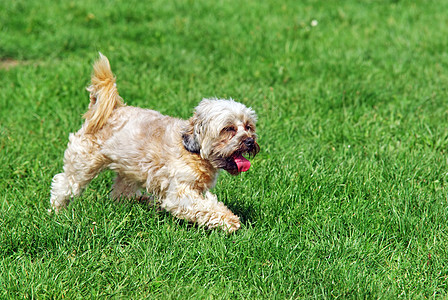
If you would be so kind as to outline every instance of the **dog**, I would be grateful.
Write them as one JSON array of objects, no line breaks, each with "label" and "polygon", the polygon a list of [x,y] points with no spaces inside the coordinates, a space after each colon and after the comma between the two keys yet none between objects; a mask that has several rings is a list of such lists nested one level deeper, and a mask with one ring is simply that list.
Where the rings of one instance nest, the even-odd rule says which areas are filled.
[{"label": "dog", "polygon": [[140,198],[150,194],[156,199],[161,208],[171,213],[176,217],[210,228],[220,228],[230,233],[240,229],[240,220],[221,202],[209,190],[215,186],[219,172],[223,169],[234,176],[250,169],[251,163],[243,155],[254,157],[260,150],[257,140],[256,127],[257,116],[254,110],[234,100],[212,99],[203,99],[195,109],[193,116],[187,120],[166,116],[156,111],[126,105],[118,93],[114,77],[108,59],[100,53],[100,57],[95,63],[90,85],[87,89],[90,94],[90,102],[88,110],[84,116],[85,121],[79,131],[70,134],[68,146],[64,154],[63,173],[56,174],[52,181],[50,204],[53,210],[57,212],[66,207],[73,198],[80,195],[89,182],[105,169],[111,169],[117,173],[111,192],[111,199],[125,199]]}]

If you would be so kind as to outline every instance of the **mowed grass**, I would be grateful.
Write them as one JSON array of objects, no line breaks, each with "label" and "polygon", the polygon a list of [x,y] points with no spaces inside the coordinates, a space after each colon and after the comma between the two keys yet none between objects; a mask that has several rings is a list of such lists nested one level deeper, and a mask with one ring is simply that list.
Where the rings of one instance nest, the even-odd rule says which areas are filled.
[{"label": "mowed grass", "polygon": [[[448,239],[447,162],[448,2],[442,1],[228,1],[17,1],[0,1],[0,298],[221,298],[236,299],[275,298],[417,298],[446,297],[448,289]],[[107,198],[114,174],[105,171],[89,185],[84,194],[59,215],[48,215],[50,183],[53,175],[60,172],[69,132],[78,130],[88,103],[87,84],[98,50],[108,56],[117,77],[119,92],[129,105],[151,108],[176,117],[188,118],[202,97],[234,98],[255,109],[259,117],[258,130],[261,152],[252,161],[251,171],[235,177],[222,173],[213,192],[242,219],[242,228],[233,235],[197,227],[137,203],[116,203]]]}]

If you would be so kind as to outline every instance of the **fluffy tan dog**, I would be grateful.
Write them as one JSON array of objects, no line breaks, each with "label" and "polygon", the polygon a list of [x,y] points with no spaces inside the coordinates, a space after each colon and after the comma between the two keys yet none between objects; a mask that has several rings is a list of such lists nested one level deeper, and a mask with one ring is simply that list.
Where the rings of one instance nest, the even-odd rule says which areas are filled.
[{"label": "fluffy tan dog", "polygon": [[220,168],[234,175],[246,171],[250,168],[250,163],[242,154],[248,154],[254,156],[259,152],[255,131],[256,115],[252,109],[232,100],[203,99],[197,107],[193,115],[189,120],[183,120],[163,115],[156,111],[128,106],[124,104],[117,91],[115,80],[107,58],[100,54],[100,58],[95,64],[90,86],[88,88],[90,99],[89,109],[85,115],[85,122],[79,131],[69,136],[69,142],[64,157],[64,172],[53,177],[50,203],[56,212],[68,205],[72,198],[79,195],[88,183],[101,171],[107,168],[114,170],[117,174],[111,195],[113,199],[142,197],[141,188],[156,197],[162,207],[177,217],[211,228],[220,227],[229,232],[237,231],[240,227],[239,218],[235,215],[208,190],[215,185]]}]

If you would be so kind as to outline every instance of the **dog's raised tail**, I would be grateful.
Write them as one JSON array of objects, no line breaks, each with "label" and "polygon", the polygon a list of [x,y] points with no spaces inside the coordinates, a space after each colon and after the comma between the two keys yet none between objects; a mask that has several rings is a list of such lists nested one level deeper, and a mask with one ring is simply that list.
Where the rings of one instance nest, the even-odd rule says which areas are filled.
[{"label": "dog's raised tail", "polygon": [[118,93],[115,82],[115,78],[111,70],[108,58],[99,52],[100,58],[95,63],[93,67],[94,71],[91,78],[91,84],[87,89],[90,93],[90,99],[89,110],[84,115],[87,124],[86,131],[88,133],[95,133],[104,125],[114,109],[117,107],[124,106],[122,99]]}]

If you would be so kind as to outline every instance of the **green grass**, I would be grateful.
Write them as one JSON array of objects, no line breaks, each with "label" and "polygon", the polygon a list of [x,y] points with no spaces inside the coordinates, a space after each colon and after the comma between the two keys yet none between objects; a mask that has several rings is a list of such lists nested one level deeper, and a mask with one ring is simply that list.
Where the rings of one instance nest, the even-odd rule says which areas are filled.
[{"label": "green grass", "polygon": [[[225,298],[230,299],[287,298],[431,298],[448,296],[448,215],[447,182],[448,116],[447,93],[448,71],[448,1],[282,1],[133,1],[17,1],[0,1],[0,298]],[[119,92],[128,104],[155,109],[167,114],[187,119],[202,97],[231,97],[256,109],[259,117],[258,131],[261,150],[250,171],[237,177],[222,173],[213,192],[243,219],[242,229],[231,235],[194,226],[138,204],[114,203],[107,198],[114,174],[103,172],[66,211],[58,215],[47,215],[51,178],[60,171],[68,134],[79,129],[88,101],[87,87],[92,64],[99,50],[108,56],[118,80]]]}]

